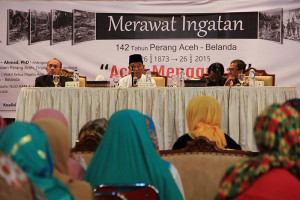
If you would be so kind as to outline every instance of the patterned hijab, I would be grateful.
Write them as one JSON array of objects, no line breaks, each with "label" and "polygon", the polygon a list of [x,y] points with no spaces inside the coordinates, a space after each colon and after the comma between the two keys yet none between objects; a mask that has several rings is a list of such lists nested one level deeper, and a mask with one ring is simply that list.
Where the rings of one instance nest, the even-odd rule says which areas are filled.
[{"label": "patterned hijab", "polygon": [[144,116],[136,110],[123,110],[113,114],[109,121],[107,129],[103,138],[95,153],[87,170],[84,179],[86,180],[95,188],[101,184],[126,184],[145,183],[154,185],[158,189],[161,199],[174,199],[178,200],[183,198],[169,170],[154,148],[149,134]]},{"label": "patterned hijab", "polygon": [[52,176],[54,162],[53,161],[52,153],[49,146],[46,136],[43,131],[36,126],[36,125],[24,122],[15,122],[5,128],[1,133],[0,148],[5,154],[19,165],[24,171],[32,182],[41,189],[43,190],[47,198],[51,200],[58,199],[69,200],[73,199],[67,187],[57,179]]},{"label": "patterned hijab", "polygon": [[251,186],[259,176],[265,174],[274,168],[282,168],[287,170],[292,174],[299,179],[300,177],[300,162],[299,158],[300,152],[300,113],[292,107],[288,106],[273,105],[268,108],[257,118],[254,129],[254,132],[257,144],[261,154],[256,157],[251,157],[244,161],[242,161],[229,168],[222,179],[220,185],[219,193],[217,194],[216,199],[232,199],[236,197]]},{"label": "patterned hijab", "polygon": [[200,136],[204,136],[211,141],[215,141],[217,146],[220,148],[224,148],[227,144],[224,134],[221,129],[222,113],[222,109],[219,103],[215,98],[208,96],[197,96],[192,98],[189,103],[186,109],[186,118],[189,130],[189,136],[193,139]]},{"label": "patterned hijab", "polygon": [[26,199],[31,200],[35,199],[33,198],[32,189],[30,183],[25,173],[10,159],[6,156],[0,151],[0,199],[3,200],[21,200]]},{"label": "patterned hijab", "polygon": [[81,129],[79,133],[78,139],[81,140],[86,137],[89,136],[95,137],[97,140],[98,141],[100,142],[106,130],[108,122],[107,119],[103,118],[99,119],[98,119],[91,121],[87,122]]},{"label": "patterned hijab", "polygon": [[292,106],[290,107],[292,107],[298,111],[299,113],[300,111],[300,99],[291,99],[287,101],[282,105]]},{"label": "patterned hijab", "polygon": [[68,187],[70,191],[77,200],[86,200],[93,199],[93,192],[91,186],[87,183],[83,181],[77,181],[73,179],[70,175],[68,167],[68,162],[71,146],[71,142],[69,133],[68,129],[65,124],[59,121],[54,119],[45,118],[41,118],[33,121],[33,123],[39,126],[45,133],[48,139],[53,153],[54,161],[54,167],[53,176],[57,178],[61,181]]},{"label": "patterned hijab", "polygon": [[154,147],[158,152],[159,148],[158,140],[155,127],[153,120],[149,117],[150,116],[144,115],[146,122],[148,130],[151,136],[151,139]]}]

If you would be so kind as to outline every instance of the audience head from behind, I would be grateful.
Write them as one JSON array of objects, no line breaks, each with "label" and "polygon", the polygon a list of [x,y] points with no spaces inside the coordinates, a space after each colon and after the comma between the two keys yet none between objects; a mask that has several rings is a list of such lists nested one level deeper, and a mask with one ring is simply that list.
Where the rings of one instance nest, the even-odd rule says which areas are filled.
[{"label": "audience head from behind", "polygon": [[61,73],[62,69],[62,62],[59,60],[55,58],[52,59],[47,62],[47,65],[46,70],[48,75],[59,75]]},{"label": "audience head from behind", "polygon": [[66,199],[70,200],[74,198],[73,197],[66,186],[52,175],[53,171],[54,162],[52,152],[49,145],[48,140],[44,132],[37,126],[31,123],[25,122],[14,122],[1,131],[0,150],[4,153],[17,164],[26,173],[28,177],[36,186],[42,190],[48,199]]},{"label": "audience head from behind", "polygon": [[92,190],[91,186],[87,183],[83,181],[78,181],[70,175],[73,174],[69,168],[70,160],[71,139],[68,127],[65,123],[65,120],[62,120],[63,116],[59,111],[53,110],[55,113],[50,116],[44,116],[40,114],[40,116],[35,118],[32,122],[38,126],[42,130],[43,130],[49,142],[51,150],[53,154],[54,164],[53,175],[62,182],[69,188],[70,192],[74,197],[75,199],[82,200],[86,200],[93,199]]},{"label": "audience head from behind", "polygon": [[231,137],[226,134],[221,130],[222,118],[222,108],[217,99],[213,97],[209,96],[196,96],[190,100],[188,105],[186,109],[186,119],[189,130],[189,133],[185,134],[177,139],[173,146],[173,149],[180,149],[186,147],[188,143],[187,142],[192,140],[200,136],[206,137],[208,140],[216,142],[216,146],[221,149],[225,148],[241,150],[241,148]]},{"label": "audience head from behind", "polygon": [[140,79],[142,75],[143,74],[145,69],[145,65],[143,63],[143,59],[141,55],[139,54],[134,54],[129,56],[129,64],[128,68],[130,72],[131,72],[133,68],[134,76]]},{"label": "audience head from behind", "polygon": [[0,199],[3,200],[13,200],[11,199],[18,200],[24,199],[33,200],[34,198],[32,184],[25,173],[24,173],[22,169],[10,159],[1,151],[0,152],[0,187],[1,185],[0,192]]},{"label": "audience head from behind", "polygon": [[299,158],[300,152],[300,113],[292,107],[285,105],[280,105],[274,104],[269,107],[257,117],[254,128],[254,134],[256,142],[260,152],[259,156],[253,157],[249,157],[248,159],[238,163],[228,169],[221,181],[219,192],[216,199],[246,199],[250,197],[256,199],[264,197],[264,199],[299,199],[300,195],[300,185],[299,181],[300,175],[300,162]]},{"label": "audience head from behind", "polygon": [[207,137],[211,141],[215,141],[219,148],[223,148],[227,145],[225,137],[223,131],[221,130],[222,114],[222,108],[217,99],[213,97],[209,96],[197,96],[192,98],[189,103],[186,109],[186,118],[189,130],[189,136],[194,139],[194,138],[199,136],[203,136]]},{"label": "audience head from behind", "polygon": [[94,189],[101,184],[134,184],[143,182],[152,185],[158,189],[161,199],[183,199],[181,194],[169,170],[166,165],[157,153],[153,146],[144,115],[135,110],[122,110],[115,113],[110,117],[106,131],[87,169],[84,179],[90,183]]},{"label": "audience head from behind", "polygon": [[106,130],[108,122],[106,118],[100,118],[102,119],[98,119],[87,122],[80,130],[78,137],[78,140],[82,140],[88,137],[93,137],[99,142],[100,142]]},{"label": "audience head from behind", "polygon": [[238,75],[241,74],[245,73],[246,67],[246,66],[245,62],[239,59],[235,59],[237,60],[233,60],[230,64],[229,70],[229,74],[227,79],[225,83],[225,86],[231,86],[235,85],[239,82],[238,79]]},{"label": "audience head from behind", "polygon": [[211,64],[208,69],[208,78],[209,78],[208,82],[208,86],[216,86],[218,85],[223,86],[225,82],[224,77],[223,79],[224,70],[224,66],[220,63],[216,62],[216,63]]}]

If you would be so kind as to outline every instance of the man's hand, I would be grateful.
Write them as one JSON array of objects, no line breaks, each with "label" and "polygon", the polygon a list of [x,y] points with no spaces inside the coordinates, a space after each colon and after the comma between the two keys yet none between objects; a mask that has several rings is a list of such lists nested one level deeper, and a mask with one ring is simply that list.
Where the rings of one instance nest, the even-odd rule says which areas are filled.
[{"label": "man's hand", "polygon": [[235,78],[234,76],[228,76],[228,77],[224,85],[225,86],[233,86],[233,85]]}]

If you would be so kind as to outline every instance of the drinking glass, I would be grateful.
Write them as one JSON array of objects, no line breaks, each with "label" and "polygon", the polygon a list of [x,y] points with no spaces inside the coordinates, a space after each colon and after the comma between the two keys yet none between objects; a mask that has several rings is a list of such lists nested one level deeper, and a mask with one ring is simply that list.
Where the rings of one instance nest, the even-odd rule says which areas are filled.
[{"label": "drinking glass", "polygon": [[177,75],[173,75],[172,78],[173,87],[177,87],[177,82],[178,76]]},{"label": "drinking glass", "polygon": [[56,88],[60,80],[60,76],[58,75],[53,75],[53,82],[55,86]]},{"label": "drinking glass", "polygon": [[241,86],[243,86],[245,81],[245,74],[239,74],[238,77],[238,79],[241,84]]},{"label": "drinking glass", "polygon": [[115,83],[114,87],[117,87],[118,85],[119,79],[119,75],[114,75],[113,78],[113,82]]}]

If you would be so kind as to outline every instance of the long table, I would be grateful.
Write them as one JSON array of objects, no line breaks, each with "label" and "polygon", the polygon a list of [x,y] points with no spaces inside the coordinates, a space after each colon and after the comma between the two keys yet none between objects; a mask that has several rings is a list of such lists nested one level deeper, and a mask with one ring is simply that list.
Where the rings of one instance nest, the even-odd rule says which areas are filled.
[{"label": "long table", "polygon": [[298,96],[295,87],[222,87],[174,88],[170,87],[162,88],[32,88],[22,88],[17,101],[16,119],[22,121],[30,121],[33,115],[39,110],[46,108],[54,108],[60,110],[68,120],[72,143],[74,145],[81,127],[88,121],[103,117],[109,119],[114,112],[124,109],[135,109],[151,117],[155,124],[159,142],[160,149],[170,149],[178,137],[189,131],[185,120],[185,109],[190,99],[198,95],[205,95],[214,97],[218,100],[222,107],[222,130],[229,135],[241,145],[243,149],[255,151],[257,150],[254,139],[252,135],[252,129],[255,119],[261,111],[273,103],[282,103],[287,100]]}]

